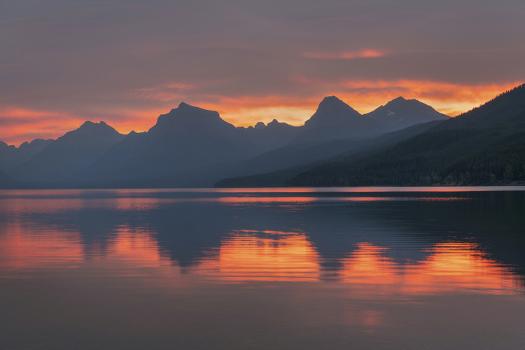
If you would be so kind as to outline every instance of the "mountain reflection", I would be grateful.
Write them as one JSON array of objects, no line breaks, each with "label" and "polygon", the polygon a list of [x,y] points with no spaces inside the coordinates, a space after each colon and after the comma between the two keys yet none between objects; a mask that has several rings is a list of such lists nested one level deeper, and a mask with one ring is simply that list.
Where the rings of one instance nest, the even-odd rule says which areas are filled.
[{"label": "mountain reflection", "polygon": [[[339,273],[340,282],[361,288],[364,295],[387,294],[403,294],[407,295],[434,294],[462,291],[471,291],[494,294],[512,294],[519,288],[520,280],[512,272],[489,259],[472,243],[438,243],[430,249],[430,254],[425,260],[413,263],[399,264],[386,256],[385,249],[364,242],[358,244],[357,248],[349,257],[344,259],[343,267]],[[304,234],[278,232],[278,236],[262,232],[258,235],[237,233],[222,243],[217,258],[206,260],[195,268],[195,273],[204,273],[210,277],[229,282],[310,282],[319,281],[322,273],[318,254]]]},{"label": "mountain reflection", "polygon": [[320,269],[317,252],[304,234],[271,231],[258,234],[242,232],[235,233],[221,244],[217,258],[206,260],[196,267],[196,271],[203,272],[210,277],[230,282],[307,282],[318,281],[320,277]]},{"label": "mountain reflection", "polygon": [[[525,221],[517,213],[525,207],[522,194],[482,194],[483,201],[476,195],[425,195],[365,196],[304,196],[295,192],[290,196],[265,192],[261,197],[217,192],[212,197],[162,193],[155,195],[138,191],[127,195],[117,192],[94,193],[74,193],[56,197],[34,198],[21,196],[0,199],[0,272],[82,268],[86,266],[105,269],[114,274],[147,278],[149,284],[163,279],[200,281],[207,283],[265,284],[270,283],[333,283],[349,289],[356,296],[393,296],[432,295],[463,292],[490,294],[512,294],[523,291],[523,273],[525,264],[520,252],[525,243],[520,231]],[[369,314],[370,323],[378,317]]]},{"label": "mountain reflection", "polygon": [[157,241],[153,238],[151,234],[130,229],[131,228],[120,228],[115,237],[107,247],[106,252],[100,255],[99,258],[117,260],[123,262],[129,263],[140,268],[153,268],[171,265],[170,260],[161,254]]},{"label": "mountain reflection", "polygon": [[[520,290],[521,279],[507,268],[490,259],[472,243],[459,242],[437,243],[432,246],[426,259],[416,262],[398,263],[386,255],[387,249],[367,242],[361,242],[349,256],[343,259],[336,282],[349,286],[355,296],[375,296],[443,294],[453,292],[473,292],[487,294],[513,294]],[[278,282],[317,282],[321,280],[322,268],[319,254],[305,233],[271,231],[265,232],[239,231],[233,233],[223,240],[215,252],[202,259],[186,272],[190,276],[229,283]],[[1,269],[23,269],[75,268],[86,261],[77,235],[56,232],[42,237],[23,233],[15,226],[10,228],[10,233],[0,236]],[[144,275],[144,269],[157,269],[156,273],[170,274],[169,278],[179,278],[181,270],[163,255],[154,235],[122,227],[102,252],[92,259],[92,263],[111,262],[113,268],[120,263],[118,274]]]},{"label": "mountain reflection", "polygon": [[364,295],[411,295],[438,294],[466,291],[494,294],[514,294],[520,286],[520,279],[507,269],[490,260],[473,244],[460,242],[452,243],[439,243],[430,248],[431,252],[427,259],[416,263],[398,264],[384,255],[385,249],[363,242],[352,255],[344,261],[344,267],[341,272],[341,281],[359,288]]}]

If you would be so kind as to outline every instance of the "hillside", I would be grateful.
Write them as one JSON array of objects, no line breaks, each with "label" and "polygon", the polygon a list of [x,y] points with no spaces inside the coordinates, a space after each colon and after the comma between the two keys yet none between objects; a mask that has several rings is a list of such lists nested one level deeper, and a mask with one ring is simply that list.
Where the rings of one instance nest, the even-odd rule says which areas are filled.
[{"label": "hillside", "polygon": [[443,184],[466,185],[481,185],[523,183],[525,179],[525,91],[525,84],[498,97],[482,106],[453,119],[439,124],[425,132],[370,154],[364,154],[360,157],[345,157],[319,165],[298,174],[287,180],[288,185],[328,186],[381,185],[426,185]]},{"label": "hillside", "polygon": [[[522,85],[490,101],[483,105],[456,118],[440,121],[437,115],[436,121],[395,132],[371,140],[358,148],[336,157],[329,157],[309,165],[291,166],[278,171],[225,179],[217,183],[217,186],[231,187],[242,186],[362,186],[395,185],[480,185],[525,183],[525,85]],[[371,113],[372,117],[379,120],[392,113],[383,113],[403,100],[397,99]]]}]

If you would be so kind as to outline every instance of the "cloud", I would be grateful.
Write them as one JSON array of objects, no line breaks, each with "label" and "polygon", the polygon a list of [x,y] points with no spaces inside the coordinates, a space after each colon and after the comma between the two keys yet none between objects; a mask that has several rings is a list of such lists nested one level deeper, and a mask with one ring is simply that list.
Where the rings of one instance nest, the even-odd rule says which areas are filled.
[{"label": "cloud", "polygon": [[365,59],[369,59],[385,57],[388,53],[385,51],[373,49],[363,49],[361,50],[353,51],[331,52],[320,52],[322,51],[314,52],[305,52],[302,56],[309,59],[322,60],[346,60]]},{"label": "cloud", "polygon": [[401,80],[389,81],[375,80],[369,81],[365,80],[363,81],[346,81],[341,83],[341,90],[344,97],[360,101],[360,107],[369,110],[376,107],[378,99],[388,100],[399,96],[403,96],[407,98],[416,98],[431,105],[443,113],[454,116],[467,111],[484,103],[505,91],[523,83],[520,81],[515,81],[500,83],[476,84],[455,83],[438,81],[412,80]]},{"label": "cloud", "polygon": [[0,107],[0,126],[3,131],[3,140],[12,144],[18,144],[36,138],[55,138],[72,129],[77,127],[82,123],[82,119],[76,116],[67,113],[54,111],[37,110],[24,107],[11,106],[5,107]]},{"label": "cloud", "polygon": [[525,76],[525,43],[523,36],[524,0],[508,0],[505,7],[496,2],[479,4],[479,0],[445,0],[437,2],[375,0],[371,1],[256,0],[142,1],[114,0],[110,1],[18,0],[5,3],[0,14],[0,40],[3,49],[0,58],[0,108],[12,108],[0,114],[0,139],[16,142],[39,135],[46,137],[59,135],[84,119],[105,120],[122,132],[146,130],[154,123],[158,114],[167,111],[183,101],[219,110],[226,119],[242,126],[275,117],[299,124],[311,114],[322,96],[337,94],[364,113],[398,95],[421,99],[448,113],[456,114],[483,102]]}]

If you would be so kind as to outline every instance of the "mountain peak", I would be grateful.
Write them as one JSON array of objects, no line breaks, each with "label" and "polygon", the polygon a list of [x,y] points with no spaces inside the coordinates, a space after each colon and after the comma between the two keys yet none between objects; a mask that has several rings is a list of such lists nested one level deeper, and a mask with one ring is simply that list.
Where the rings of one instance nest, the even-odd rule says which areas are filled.
[{"label": "mountain peak", "polygon": [[344,106],[349,107],[348,104],[347,104],[336,96],[332,96],[327,96],[323,98],[319,105],[319,107],[324,106]]},{"label": "mountain peak", "polygon": [[90,121],[86,121],[76,130],[87,130],[104,129],[108,129],[116,131],[115,130],[115,129],[108,125],[106,122],[102,121],[96,122]]},{"label": "mountain peak", "polygon": [[160,117],[175,117],[179,118],[181,117],[188,116],[193,113],[193,116],[197,116],[197,114],[211,114],[209,113],[219,114],[215,111],[209,110],[190,104],[186,102],[182,101],[177,107],[173,108],[167,113],[160,115]]},{"label": "mountain peak", "polygon": [[400,96],[396,98],[387,103],[387,105],[390,104],[402,103],[410,101],[405,98],[401,96]]},{"label": "mountain peak", "polygon": [[338,97],[334,95],[329,95],[331,96],[325,96],[321,102],[321,103],[325,101],[338,101],[342,102],[342,100],[338,98]]},{"label": "mountain peak", "polygon": [[415,99],[407,99],[403,97],[397,97],[366,115],[367,118],[373,119],[381,122],[382,126],[393,130],[400,129],[421,123],[423,123],[438,120],[445,120],[447,117],[428,105]]},{"label": "mountain peak", "polygon": [[183,101],[183,102],[180,103],[176,109],[177,110],[181,110],[192,111],[190,110],[197,111],[204,111],[213,112],[190,104]]},{"label": "mountain peak", "polygon": [[360,115],[359,113],[346,103],[337,97],[335,96],[328,96],[323,98],[318,107],[317,112],[337,113],[342,112],[346,112],[358,115]]},{"label": "mountain peak", "polygon": [[98,122],[86,121],[77,129],[69,132],[65,134],[58,139],[66,139],[79,137],[84,138],[109,137],[118,137],[122,136],[119,132],[109,125],[103,121]]},{"label": "mountain peak", "polygon": [[224,127],[229,128],[235,128],[232,124],[228,123],[221,118],[218,112],[197,107],[189,104],[185,102],[181,102],[177,108],[173,109],[167,114],[160,115],[156,124],[149,130],[151,131],[163,129],[168,129],[172,130],[173,128],[183,130],[195,129],[194,130],[213,128],[220,128]]},{"label": "mountain peak", "polygon": [[326,96],[320,103],[315,113],[305,124],[305,126],[319,126],[338,125],[342,123],[346,123],[352,119],[361,117],[361,114],[336,96]]}]

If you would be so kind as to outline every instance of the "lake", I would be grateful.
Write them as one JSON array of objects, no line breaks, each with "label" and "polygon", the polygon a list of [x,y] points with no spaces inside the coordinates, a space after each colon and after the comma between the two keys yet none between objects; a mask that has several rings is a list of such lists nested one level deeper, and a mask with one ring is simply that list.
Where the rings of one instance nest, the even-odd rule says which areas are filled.
[{"label": "lake", "polygon": [[416,349],[525,349],[525,187],[440,188],[349,188],[89,190],[20,190],[0,191],[0,350],[54,349]]}]

